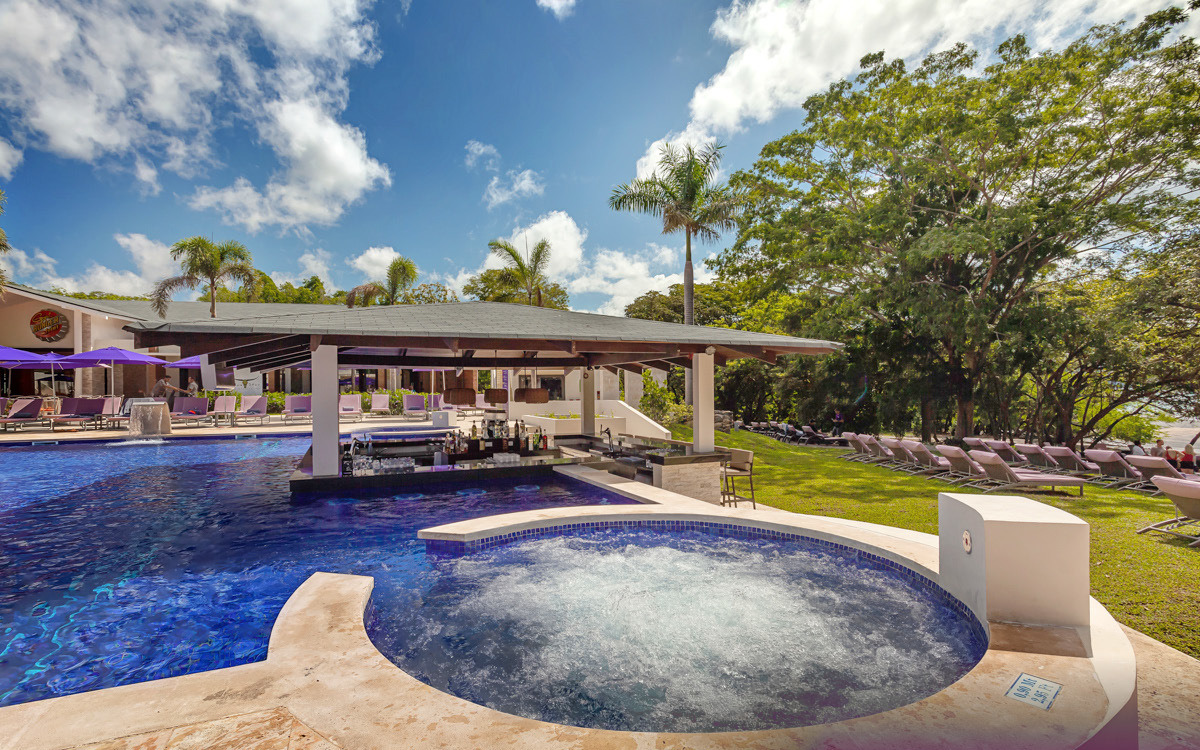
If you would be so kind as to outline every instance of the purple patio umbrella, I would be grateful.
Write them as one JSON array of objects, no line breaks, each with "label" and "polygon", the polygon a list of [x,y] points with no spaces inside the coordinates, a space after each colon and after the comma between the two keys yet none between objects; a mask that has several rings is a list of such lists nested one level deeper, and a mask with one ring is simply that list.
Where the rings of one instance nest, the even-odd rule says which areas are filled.
[{"label": "purple patio umbrella", "polygon": [[184,358],[168,364],[168,367],[175,369],[201,369],[200,355],[195,355],[195,356]]},{"label": "purple patio umbrella", "polygon": [[42,358],[38,361],[32,361],[13,364],[5,362],[4,366],[13,370],[48,370],[51,374],[51,387],[52,391],[56,391],[56,374],[66,369],[73,369],[72,367],[63,365],[64,356],[49,352],[43,355],[38,355]]},{"label": "purple patio umbrella", "polygon": [[45,360],[45,356],[40,354],[35,353],[0,345],[0,366],[5,367],[12,367],[18,364],[37,362],[41,362]]},{"label": "purple patio umbrella", "polygon": [[161,359],[137,352],[116,347],[107,347],[100,349],[70,355],[61,359],[59,363],[68,368],[75,369],[79,368],[111,366],[120,364],[125,365],[153,365],[168,366],[172,364]]}]

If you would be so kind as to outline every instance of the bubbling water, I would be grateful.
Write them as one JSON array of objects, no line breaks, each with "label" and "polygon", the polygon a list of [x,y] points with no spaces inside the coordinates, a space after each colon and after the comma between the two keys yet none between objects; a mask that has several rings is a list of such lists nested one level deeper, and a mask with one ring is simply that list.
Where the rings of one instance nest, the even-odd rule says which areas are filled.
[{"label": "bubbling water", "polygon": [[891,573],[857,564],[853,559],[796,543],[730,539],[695,533],[668,535],[649,531],[620,531],[579,538],[539,539],[436,564],[436,581],[415,606],[373,600],[367,626],[376,645],[397,664],[429,685],[498,710],[555,723],[636,731],[717,731],[768,729],[830,722],[884,711],[933,694],[966,673],[983,654],[967,623],[932,596]]}]

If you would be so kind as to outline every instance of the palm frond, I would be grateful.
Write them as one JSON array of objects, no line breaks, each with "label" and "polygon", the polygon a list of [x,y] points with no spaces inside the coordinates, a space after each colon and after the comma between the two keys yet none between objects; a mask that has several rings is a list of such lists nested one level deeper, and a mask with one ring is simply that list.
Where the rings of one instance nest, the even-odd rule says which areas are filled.
[{"label": "palm frond", "polygon": [[392,260],[388,267],[384,285],[389,304],[396,304],[402,295],[403,290],[413,285],[418,277],[418,270],[416,264],[409,258],[401,256]]},{"label": "palm frond", "polygon": [[152,309],[164,319],[172,296],[178,291],[185,288],[195,288],[203,282],[199,276],[185,274],[164,279],[156,284],[150,295]]},{"label": "palm frond", "polygon": [[348,291],[346,295],[346,303],[348,307],[352,308],[361,303],[362,306],[369,306],[375,297],[386,295],[386,291],[378,282],[367,282],[367,283],[357,286]]},{"label": "palm frond", "polygon": [[531,275],[536,278],[543,276],[548,266],[550,260],[551,246],[548,240],[541,238],[531,251],[527,264],[529,268]]}]

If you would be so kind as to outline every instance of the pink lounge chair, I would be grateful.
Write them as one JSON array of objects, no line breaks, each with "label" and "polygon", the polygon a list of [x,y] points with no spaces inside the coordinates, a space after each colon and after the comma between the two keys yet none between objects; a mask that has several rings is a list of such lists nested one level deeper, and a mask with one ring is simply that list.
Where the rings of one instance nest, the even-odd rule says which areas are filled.
[{"label": "pink lounge chair", "polygon": [[402,397],[402,407],[404,416],[409,417],[415,416],[418,419],[423,419],[427,417],[428,413],[426,406],[425,398],[419,394],[404,394]]},{"label": "pink lounge chair", "polygon": [[940,456],[934,456],[923,443],[916,441],[906,441],[900,441],[907,452],[915,459],[918,464],[925,468],[918,474],[930,474],[929,479],[940,478],[952,473],[952,467],[948,459]]},{"label": "pink lounge chair", "polygon": [[1084,459],[1071,448],[1063,446],[1046,446],[1042,450],[1057,462],[1065,472],[1075,475],[1082,475],[1091,478],[1100,473],[1100,466]]},{"label": "pink lounge chair", "polygon": [[1126,462],[1133,466],[1146,480],[1143,484],[1135,485],[1130,485],[1130,488],[1138,489],[1153,490],[1152,494],[1157,495],[1163,492],[1152,480],[1157,476],[1200,483],[1200,475],[1183,475],[1164,458],[1147,456],[1130,455],[1125,457]]},{"label": "pink lounge chair", "polygon": [[63,398],[59,414],[49,417],[52,433],[58,424],[76,425],[85,430],[90,425],[99,429],[102,420],[105,403],[104,398]]},{"label": "pink lounge chair", "polygon": [[311,396],[291,395],[285,397],[285,407],[282,412],[283,420],[285,424],[293,419],[300,420],[312,420],[312,415]]},{"label": "pink lounge chair", "polygon": [[234,416],[237,410],[237,395],[225,395],[215,397],[213,407],[209,414],[213,417],[215,423],[219,423],[222,417],[229,420],[231,427],[234,423]]},{"label": "pink lounge chair", "polygon": [[899,439],[884,437],[878,438],[878,443],[891,454],[893,461],[892,465],[887,466],[890,470],[908,473],[917,473],[923,470],[914,456],[908,450]]},{"label": "pink lounge chair", "polygon": [[998,455],[1006,462],[1020,464],[1027,463],[1025,456],[1015,450],[1007,442],[998,440],[984,440],[985,449]]},{"label": "pink lounge chair", "polygon": [[872,459],[874,455],[863,440],[861,436],[856,433],[844,433],[843,434],[853,451],[849,453],[840,455],[841,458],[854,462],[867,462]]},{"label": "pink lounge chair", "polygon": [[122,405],[123,399],[118,396],[111,396],[104,399],[105,403],[102,413],[102,419],[105,426],[109,428],[116,428],[129,421],[129,414],[122,414]]},{"label": "pink lounge chair", "polygon": [[968,455],[981,466],[993,485],[983,489],[985,493],[1001,490],[1048,487],[1052,490],[1057,487],[1078,487],[1080,498],[1084,493],[1084,486],[1088,483],[1084,478],[1052,474],[1029,470],[1014,469],[998,455],[992,452],[973,450]]},{"label": "pink lounge chair", "polygon": [[965,437],[962,442],[971,449],[988,451],[989,449],[982,439],[977,437]]},{"label": "pink lounge chair", "polygon": [[386,393],[376,393],[371,395],[370,413],[373,415],[381,415],[385,416],[390,415],[391,411],[390,400],[390,394]]},{"label": "pink lounge chair", "polygon": [[858,438],[869,449],[871,455],[866,462],[882,465],[895,463],[896,461],[890,450],[881,444],[869,435],[863,435]]},{"label": "pink lounge chair", "polygon": [[339,419],[350,419],[354,421],[359,421],[363,419],[363,415],[361,397],[357,394],[344,394],[339,397]]},{"label": "pink lounge chair", "polygon": [[44,399],[38,398],[25,398],[23,399],[14,399],[6,416],[0,419],[0,430],[7,431],[10,426],[15,430],[26,424],[40,423],[42,419],[40,414]]},{"label": "pink lounge chair", "polygon": [[172,422],[180,421],[186,423],[193,423],[198,426],[202,422],[211,422],[212,418],[209,412],[208,398],[204,397],[179,396],[175,400],[174,407],[170,414]]},{"label": "pink lounge chair", "polygon": [[260,425],[265,422],[269,422],[268,405],[268,401],[266,396],[252,396],[242,395],[242,408],[231,415],[231,424],[235,426],[239,418],[246,420],[257,419]]},{"label": "pink lounge chair", "polygon": [[1044,450],[1041,446],[1029,444],[1015,444],[1014,449],[1022,455],[1031,466],[1035,466],[1042,471],[1060,473],[1065,471],[1064,467],[1060,465],[1058,461]]},{"label": "pink lounge chair", "polygon": [[1125,487],[1143,484],[1147,481],[1138,470],[1128,464],[1120,453],[1114,450],[1089,449],[1084,451],[1085,457],[1096,464],[1099,468],[1099,472],[1106,488]]},{"label": "pink lounge chair", "polygon": [[992,483],[983,468],[964,451],[956,446],[938,445],[935,449],[942,454],[952,466],[951,475],[957,478],[946,480],[953,484],[964,487],[983,487]]},{"label": "pink lounge chair", "polygon": [[1190,548],[1200,546],[1200,530],[1194,536],[1178,530],[1190,526],[1200,526],[1200,482],[1163,476],[1154,476],[1151,481],[1174,505],[1177,515],[1172,519],[1151,524],[1138,530],[1138,534],[1154,531],[1166,533],[1188,540]]}]

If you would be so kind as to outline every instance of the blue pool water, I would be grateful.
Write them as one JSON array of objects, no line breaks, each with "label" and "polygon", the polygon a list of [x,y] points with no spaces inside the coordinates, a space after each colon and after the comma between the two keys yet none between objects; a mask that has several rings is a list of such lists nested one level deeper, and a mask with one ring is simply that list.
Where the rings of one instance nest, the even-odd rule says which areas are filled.
[{"label": "blue pool water", "polygon": [[722,537],[703,532],[626,529],[530,540],[464,556],[437,559],[420,600],[380,591],[373,595],[366,622],[373,642],[395,663],[429,685],[504,712],[561,724],[631,731],[704,732],[785,728],[844,720],[892,709],[934,694],[968,672],[987,647],[946,599],[852,553],[802,542]]},{"label": "blue pool water", "polygon": [[393,494],[291,496],[287,479],[309,441],[295,438],[92,446],[56,446],[0,449],[0,706],[251,662],[265,658],[271,624],[289,595],[314,571],[374,575],[377,592],[395,602],[416,601],[430,583],[430,564],[415,533],[421,528],[471,517],[543,507],[627,502],[579,482],[546,479],[467,485],[439,485],[421,493],[408,488]]}]

